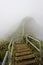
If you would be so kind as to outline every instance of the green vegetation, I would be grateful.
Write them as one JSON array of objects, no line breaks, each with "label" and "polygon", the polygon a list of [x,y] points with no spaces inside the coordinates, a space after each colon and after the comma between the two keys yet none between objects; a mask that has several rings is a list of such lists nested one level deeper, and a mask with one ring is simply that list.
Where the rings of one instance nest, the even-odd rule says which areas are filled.
[{"label": "green vegetation", "polygon": [[39,42],[34,40],[33,39],[28,37],[29,41],[30,41],[36,46],[39,48],[40,48]]},{"label": "green vegetation", "polygon": [[8,48],[9,41],[0,41],[0,65],[1,65],[1,61],[2,62],[6,52]]}]

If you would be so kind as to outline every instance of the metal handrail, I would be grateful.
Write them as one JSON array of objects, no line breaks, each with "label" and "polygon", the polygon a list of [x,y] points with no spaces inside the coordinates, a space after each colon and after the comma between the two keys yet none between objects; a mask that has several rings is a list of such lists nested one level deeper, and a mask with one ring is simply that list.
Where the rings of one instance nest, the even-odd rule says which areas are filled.
[{"label": "metal handrail", "polygon": [[[26,36],[26,41],[30,43],[40,54],[40,63],[41,61],[40,65],[42,64],[43,65],[42,62],[42,53],[40,52],[42,52],[41,48],[41,44],[40,41],[30,36]],[[30,41],[29,40],[27,37],[28,37],[38,42],[39,42],[40,48],[36,48],[38,47],[36,46]]]},{"label": "metal handrail", "polygon": [[40,43],[40,41],[39,40],[34,38],[35,37],[27,36],[28,37]]},{"label": "metal handrail", "polygon": [[2,63],[2,65],[6,65],[5,64],[7,60],[8,55],[8,51],[6,51],[6,53]]},{"label": "metal handrail", "polygon": [[9,44],[8,47],[9,50],[11,48],[13,39],[12,39]]},{"label": "metal handrail", "polygon": [[[13,50],[12,47],[13,47],[13,44],[12,41],[14,40],[12,39],[9,44],[8,46],[8,51],[6,51],[5,55],[3,60],[2,65],[5,65],[7,60],[8,56],[10,56],[11,55],[12,56],[12,51]],[[9,55],[9,53],[11,54]],[[10,52],[11,52],[11,53]]]},{"label": "metal handrail", "polygon": [[12,43],[12,46],[9,51],[9,65],[12,65],[12,57],[13,53],[12,55],[13,51],[13,46],[14,48],[13,44],[14,46],[14,40]]},{"label": "metal handrail", "polygon": [[[39,40],[35,39],[34,38],[30,36],[26,36],[26,41],[30,43],[35,49],[36,47],[36,49],[39,53],[41,50],[41,45]],[[40,46],[40,49],[38,48],[30,41],[29,40],[27,37],[29,37],[36,41],[38,41]]]}]

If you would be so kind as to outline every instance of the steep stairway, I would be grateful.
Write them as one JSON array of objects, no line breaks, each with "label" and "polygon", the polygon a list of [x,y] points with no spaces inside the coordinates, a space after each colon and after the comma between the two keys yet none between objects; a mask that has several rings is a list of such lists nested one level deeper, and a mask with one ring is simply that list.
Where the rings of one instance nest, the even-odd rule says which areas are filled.
[{"label": "steep stairway", "polygon": [[16,43],[14,47],[15,47],[14,52],[15,50],[14,54],[15,52],[14,57],[14,65],[37,65],[37,61],[36,57],[30,48],[31,47],[27,47],[29,46],[25,43]]}]

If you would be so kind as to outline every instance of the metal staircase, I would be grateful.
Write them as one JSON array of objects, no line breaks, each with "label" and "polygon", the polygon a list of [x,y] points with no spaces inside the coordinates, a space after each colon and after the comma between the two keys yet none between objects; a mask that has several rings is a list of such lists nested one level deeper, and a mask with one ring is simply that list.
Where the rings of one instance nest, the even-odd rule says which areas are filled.
[{"label": "metal staircase", "polygon": [[[26,34],[26,43],[20,43],[22,42],[17,43],[19,42],[15,43],[15,40],[11,40],[11,42],[10,42],[8,47],[8,51],[6,51],[6,53],[2,63],[2,65],[6,65],[7,61],[8,63],[8,65],[41,65],[39,62],[39,64],[37,63],[37,59],[33,52],[32,53],[32,49],[28,46],[28,41],[29,43],[29,44],[33,46],[39,53],[40,55],[41,45],[40,46],[40,48],[39,48],[32,43],[28,38],[29,37],[33,39],[34,39],[34,40],[39,42],[38,45],[39,43],[40,45],[40,41],[38,41],[39,40],[32,38],[34,37],[28,36]],[[7,60],[7,58],[8,58],[8,59]],[[12,60],[13,60],[13,61],[12,62]]]}]

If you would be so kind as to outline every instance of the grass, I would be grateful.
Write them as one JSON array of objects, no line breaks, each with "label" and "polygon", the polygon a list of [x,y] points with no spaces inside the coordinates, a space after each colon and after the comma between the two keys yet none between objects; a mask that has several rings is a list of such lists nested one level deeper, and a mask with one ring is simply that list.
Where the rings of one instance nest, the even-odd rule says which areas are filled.
[{"label": "grass", "polygon": [[8,49],[8,47],[9,41],[0,41],[0,65],[1,65],[2,62],[6,52]]},{"label": "grass", "polygon": [[36,41],[31,38],[28,37],[29,41],[30,41],[36,46],[39,48],[40,44],[39,46],[39,42]]}]

